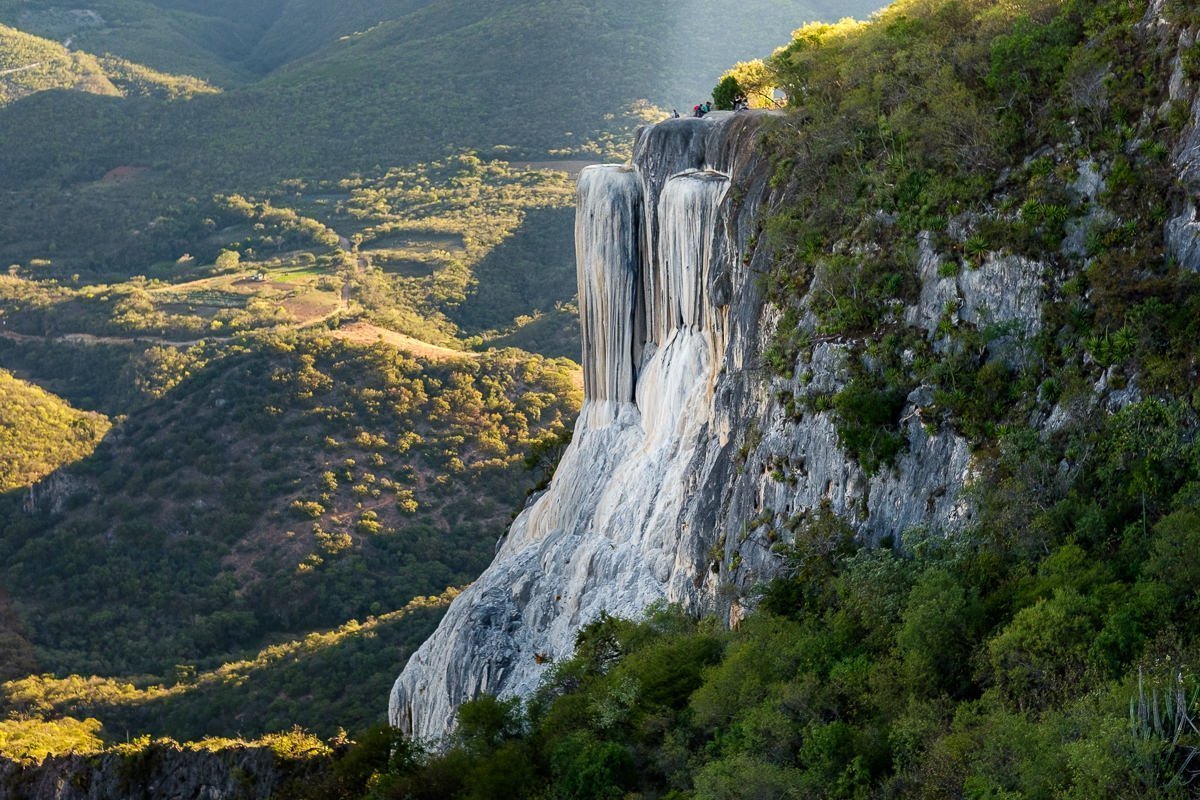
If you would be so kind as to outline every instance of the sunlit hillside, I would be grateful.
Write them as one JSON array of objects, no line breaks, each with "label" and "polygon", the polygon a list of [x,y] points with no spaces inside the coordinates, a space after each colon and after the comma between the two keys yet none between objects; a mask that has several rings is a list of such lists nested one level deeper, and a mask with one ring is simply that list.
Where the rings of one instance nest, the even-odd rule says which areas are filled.
[{"label": "sunlit hillside", "polygon": [[216,88],[194,77],[170,75],[123,59],[110,56],[99,57],[82,51],[73,51],[59,44],[0,24],[0,107],[35,93],[57,89],[63,89],[110,97],[151,96],[166,100],[187,98],[200,94],[218,92]]},{"label": "sunlit hillside", "polygon": [[0,492],[28,487],[60,468],[90,455],[109,428],[111,423],[101,414],[77,411],[59,398],[15,377],[7,370],[0,370]]}]

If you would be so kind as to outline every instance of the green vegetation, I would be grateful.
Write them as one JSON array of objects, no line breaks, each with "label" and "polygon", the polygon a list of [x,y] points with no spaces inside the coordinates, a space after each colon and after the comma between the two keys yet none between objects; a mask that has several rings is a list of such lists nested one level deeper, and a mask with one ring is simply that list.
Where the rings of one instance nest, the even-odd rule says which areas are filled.
[{"label": "green vegetation", "polygon": [[409,599],[466,582],[489,561],[493,542],[524,491],[521,465],[526,447],[570,423],[580,400],[571,365],[511,351],[425,364],[381,344],[362,348],[327,337],[276,334],[232,347],[152,348],[142,356],[145,401],[95,453],[71,470],[84,487],[65,500],[69,511],[28,515],[16,496],[0,499],[3,530],[0,582],[11,592],[45,668],[60,672],[147,672],[161,674],[181,663],[201,663],[252,646],[268,635],[338,623],[402,606]]},{"label": "green vegetation", "polygon": [[[916,387],[932,390],[919,415],[928,426],[949,426],[966,436],[984,456],[1007,425],[1021,427],[1099,381],[1103,367],[1117,385],[1133,382],[1147,396],[1171,398],[1190,391],[1181,377],[1194,370],[1195,276],[1168,263],[1163,253],[1161,228],[1177,191],[1167,158],[1179,133],[1166,104],[1171,55],[1139,33],[1140,5],[1114,2],[1027,2],[998,6],[988,3],[895,3],[870,23],[809,24],[764,64],[769,83],[787,90],[796,125],[778,126],[772,137],[779,186],[804,187],[765,224],[778,254],[768,293],[784,314],[766,361],[788,377],[812,340],[796,327],[805,304],[820,321],[816,334],[845,340],[853,383],[836,397],[801,397],[797,407],[835,410],[842,444],[871,472],[885,466],[904,443],[898,427],[904,398]],[[984,319],[967,325],[951,307],[931,336],[905,325],[903,310],[917,300],[917,243],[923,235],[940,264],[939,277],[952,277],[1010,255],[1038,259],[1049,273],[1067,276],[1041,310],[1045,324],[1037,331]],[[1095,169],[1105,186],[1095,198],[1075,188],[1081,172]]]},{"label": "green vegetation", "polygon": [[[94,453],[75,457],[68,481],[35,495],[32,509],[22,494],[0,495],[0,581],[12,598],[0,597],[0,647],[5,655],[0,707],[10,720],[99,719],[115,738],[128,730],[189,739],[238,731],[254,736],[300,723],[326,736],[378,722],[391,679],[405,655],[431,631],[446,600],[411,601],[466,582],[484,566],[528,483],[524,455],[567,431],[580,402],[574,365],[510,350],[422,362],[381,343],[359,345],[327,332],[278,330],[252,338],[190,346],[70,343],[26,336],[2,339],[4,357],[41,382],[73,386],[79,397],[121,413],[118,426]],[[60,436],[72,433],[71,420],[94,420],[56,400],[35,405],[5,404],[17,431],[36,432],[33,422],[65,414]],[[49,395],[5,375],[5,383],[38,400]]]},{"label": "green vegetation", "polygon": [[713,96],[718,108],[722,108],[722,102],[728,102],[728,108],[733,108],[733,101],[739,94],[745,96],[751,108],[774,108],[781,104],[776,97],[775,76],[760,58],[752,61],[740,62],[724,73],[713,91]]},{"label": "green vegetation", "polygon": [[[523,473],[524,452],[568,431],[580,401],[574,364],[510,350],[471,355],[448,316],[474,301],[519,330],[537,297],[551,310],[571,293],[562,280],[531,280],[536,267],[498,257],[513,241],[537,248],[554,221],[528,223],[528,216],[561,209],[570,199],[560,173],[522,170],[463,154],[436,164],[309,189],[299,181],[267,199],[232,195],[206,203],[195,248],[129,281],[93,284],[36,259],[0,278],[0,360],[26,378],[117,419],[115,435],[91,455],[107,424],[3,373],[15,467],[10,471],[23,487],[67,462],[72,464],[68,482],[32,496],[0,495],[0,582],[13,596],[0,604],[0,644],[6,655],[2,679],[43,672],[93,677],[39,679],[3,707],[18,720],[33,712],[54,724],[65,715],[100,718],[110,730],[193,738],[238,730],[256,735],[301,722],[324,735],[378,721],[392,672],[437,621],[437,608],[397,615],[409,600],[467,582],[482,568],[530,479]],[[420,249],[433,236],[455,251],[420,252],[428,264],[424,278],[385,273],[387,249]],[[483,306],[472,273],[477,268],[506,299]],[[569,326],[540,345],[569,352],[578,334]],[[335,691],[325,674],[350,675],[345,660],[355,661],[353,690]],[[246,661],[259,647],[298,638],[293,655],[271,648]],[[447,344],[449,348],[403,338],[377,322]],[[61,682],[57,704],[29,700]],[[560,246],[562,275],[572,272]],[[338,627],[336,635],[303,633]]]},{"label": "green vegetation", "polygon": [[1200,543],[1200,517],[1196,512],[1200,456],[1193,438],[1195,419],[1155,400],[1129,406],[1064,449],[1092,448],[1066,485],[1048,489],[1062,451],[1016,434],[1000,438],[1000,456],[977,486],[980,515],[969,531],[951,541],[909,530],[900,549],[858,549],[849,536],[850,528],[825,510],[801,526],[786,553],[791,574],[763,588],[759,610],[734,631],[666,609],[653,610],[640,624],[605,617],[579,633],[575,658],[559,664],[528,705],[485,698],[462,707],[454,749],[401,764],[377,764],[381,776],[358,790],[366,797],[579,797],[762,798],[786,796],[843,797],[1191,797],[1200,774],[1200,680],[1195,672],[1200,648],[1193,620],[1200,602],[1192,554]]},{"label": "green vegetation", "polygon": [[[147,675],[132,680],[100,677],[33,675],[0,684],[0,704],[14,724],[62,726],[74,717],[103,718],[106,732],[93,731],[110,745],[125,731],[190,740],[226,735],[235,730],[253,737],[299,725],[325,737],[335,736],[340,728],[359,730],[378,723],[398,663],[432,632],[448,602],[458,593],[453,589],[438,597],[417,597],[400,610],[348,623],[328,632],[314,632],[301,639],[267,646],[253,657],[201,671],[191,664],[177,664],[167,683],[153,683]],[[0,754],[21,758],[0,739]],[[47,750],[57,754],[71,748]]]},{"label": "green vegetation", "polygon": [[[101,720],[95,736],[109,744],[132,732],[191,739],[239,731],[253,736],[301,723],[325,736],[380,720],[390,678],[439,618],[442,602],[414,609],[411,601],[465,583],[482,568],[528,485],[525,451],[566,436],[580,401],[575,365],[511,350],[472,355],[468,348],[513,344],[556,355],[577,354],[569,182],[560,171],[524,167],[458,150],[434,162],[399,167],[415,149],[383,148],[356,162],[341,152],[311,180],[285,179],[309,163],[310,133],[264,172],[256,155],[228,166],[225,121],[195,117],[206,85],[167,77],[114,56],[97,58],[13,31],[4,50],[13,59],[44,55],[53,71],[22,70],[22,98],[0,110],[0,126],[30,124],[44,133],[27,139],[3,180],[6,275],[0,276],[0,362],[20,377],[112,418],[116,426],[98,453],[83,434],[86,422],[100,439],[109,423],[97,414],[78,412],[3,372],[8,427],[15,466],[3,470],[23,487],[68,463],[63,479],[0,500],[0,679],[13,679],[0,703],[7,718],[51,739],[73,718]],[[182,13],[111,1],[81,14],[0,5],[38,31],[81,46],[198,36],[214,68],[194,71],[237,85],[259,68],[229,61],[217,51],[233,29],[213,20],[226,13],[247,31],[265,19],[237,5]],[[80,88],[75,64],[94,64],[111,97],[43,90]],[[229,114],[259,130],[273,112],[243,98]],[[46,150],[57,166],[40,176],[33,164],[49,130],[64,137]],[[221,158],[214,163],[196,148],[205,136]],[[180,47],[178,64],[197,63],[198,49]],[[166,136],[157,156],[138,137]],[[79,125],[47,124],[67,116]]]},{"label": "green vegetation", "polygon": [[[370,305],[373,320],[434,342],[458,332],[475,345],[512,333],[532,321],[534,315],[566,316],[563,306],[575,293],[573,224],[574,184],[561,172],[518,168],[501,161],[486,162],[466,152],[426,165],[393,169],[376,179],[354,178],[314,190],[344,193],[332,213],[333,224],[348,235],[369,266],[388,274],[386,295]],[[568,340],[557,336],[527,349],[542,352],[570,352],[578,334],[573,332]]]},{"label": "green vegetation", "polygon": [[11,719],[0,721],[0,754],[5,758],[24,763],[37,763],[49,755],[68,752],[86,754],[98,751],[103,744],[98,735],[101,731],[101,723],[94,719],[79,720],[72,718],[62,718],[51,721],[36,719]]},{"label": "green vegetation", "polygon": [[28,487],[62,467],[90,456],[112,424],[103,414],[78,412],[62,400],[37,387],[20,380],[5,370],[0,370],[0,493]]},{"label": "green vegetation", "polygon": [[561,171],[522,168],[464,153],[433,163],[393,169],[382,175],[316,183],[291,182],[270,197],[220,196],[196,209],[206,217],[188,234],[190,244],[173,238],[146,275],[119,282],[119,265],[110,284],[72,274],[73,259],[31,259],[0,278],[0,308],[9,331],[34,336],[84,334],[109,338],[133,335],[183,343],[288,324],[306,327],[325,322],[350,321],[358,315],[396,331],[453,347],[516,344],[551,355],[574,355],[578,349],[571,226],[573,187]]},{"label": "green vegetation", "polygon": [[0,107],[35,93],[58,89],[71,89],[91,94],[119,97],[152,97],[167,101],[191,98],[201,94],[211,94],[220,91],[201,80],[188,76],[169,75],[119,58],[109,57],[98,58],[87,53],[72,51],[58,44],[0,24]]}]

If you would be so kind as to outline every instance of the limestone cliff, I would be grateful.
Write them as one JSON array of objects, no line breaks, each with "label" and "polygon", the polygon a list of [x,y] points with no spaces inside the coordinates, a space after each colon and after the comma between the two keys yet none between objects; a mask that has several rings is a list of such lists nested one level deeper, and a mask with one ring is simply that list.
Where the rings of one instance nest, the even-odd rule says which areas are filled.
[{"label": "limestone cliff", "polygon": [[[764,522],[792,518],[827,502],[872,541],[919,524],[942,530],[959,525],[968,511],[960,496],[971,467],[967,443],[952,433],[928,433],[919,418],[920,396],[910,397],[907,450],[892,469],[870,477],[841,451],[830,415],[817,412],[798,420],[776,399],[779,387],[764,374],[759,355],[773,323],[756,278],[768,268],[769,252],[759,241],[759,213],[773,201],[768,165],[756,145],[762,131],[779,120],[769,114],[714,113],[706,117],[670,120],[641,131],[632,166],[589,167],[579,179],[576,234],[586,400],[573,438],[547,491],[523,511],[501,543],[494,563],[455,601],[436,633],[414,654],[393,688],[388,712],[393,723],[418,737],[435,740],[451,730],[456,706],[483,693],[528,694],[552,662],[570,655],[578,629],[602,614],[636,616],[655,601],[677,602],[696,612],[740,615],[739,597],[781,567]],[[820,343],[797,371],[833,388],[843,381],[839,342]],[[963,286],[977,314],[1007,314],[998,294]],[[786,481],[769,466],[782,460],[793,466]],[[999,272],[1020,272],[1020,265],[997,264]],[[761,531],[746,523],[764,519]]]},{"label": "limestone cliff", "polygon": [[115,800],[119,798],[193,798],[197,800],[264,800],[288,795],[288,786],[320,771],[327,763],[322,759],[282,756],[263,746],[236,745],[214,750],[182,746],[168,742],[154,742],[135,752],[123,753],[112,751],[97,755],[66,755],[49,757],[40,763],[25,765],[0,758],[0,800]]},{"label": "limestone cliff", "polygon": [[[702,119],[675,119],[641,130],[631,165],[589,168],[579,180],[576,236],[586,398],[575,435],[551,484],[516,520],[488,570],[451,607],[441,626],[409,662],[393,688],[388,711],[394,724],[421,738],[437,739],[452,729],[455,707],[482,692],[521,696],[533,690],[550,663],[571,654],[577,630],[603,613],[635,616],[660,599],[735,622],[753,604],[754,586],[778,574],[783,564],[776,546],[822,505],[850,523],[865,543],[895,540],[914,527],[938,536],[962,528],[973,516],[968,487],[979,468],[966,441],[936,402],[937,387],[915,373],[898,418],[902,445],[893,463],[868,472],[841,446],[836,415],[825,401],[849,385],[854,362],[867,358],[867,342],[825,332],[815,311],[822,278],[816,273],[786,324],[804,343],[794,361],[764,369],[763,356],[781,321],[762,290],[774,260],[760,228],[766,212],[806,191],[804,186],[775,187],[761,141],[763,132],[790,120],[768,114],[716,113]],[[1095,263],[1087,238],[1116,224],[1108,183],[1113,160],[1064,142],[1042,147],[999,177],[992,200],[902,244],[912,254],[913,286],[890,300],[885,317],[929,353],[947,354],[964,345],[955,332],[976,332],[987,344],[974,357],[1017,373],[1070,279]],[[1160,117],[1173,109],[1189,110],[1173,145],[1171,171],[1177,188],[1162,234],[1169,262],[1200,271],[1200,100],[1183,58],[1196,48],[1196,33],[1165,20],[1163,0],[1152,0],[1134,33],[1173,70]],[[985,249],[968,264],[961,255],[979,225],[1003,218],[1002,199],[1015,188],[1004,174],[1019,174],[1035,160],[1053,164],[1066,178],[1062,202],[1073,211],[1060,248]],[[1091,386],[1063,397],[1039,391],[1020,423],[1049,438],[1091,414],[1108,414],[1142,397],[1137,380],[1105,367],[1089,353],[1072,353]],[[866,236],[833,245],[852,257],[879,245]],[[862,226],[895,231],[895,216],[879,212]],[[1053,482],[1066,482],[1073,467],[1064,459]]]}]

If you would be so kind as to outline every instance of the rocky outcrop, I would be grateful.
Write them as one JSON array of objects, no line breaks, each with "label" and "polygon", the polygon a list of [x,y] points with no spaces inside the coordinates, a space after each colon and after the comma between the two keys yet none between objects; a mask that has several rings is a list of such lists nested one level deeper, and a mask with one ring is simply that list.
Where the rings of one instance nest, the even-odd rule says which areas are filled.
[{"label": "rocky outcrop", "polygon": [[230,746],[215,750],[182,746],[168,742],[154,742],[135,752],[123,753],[113,751],[95,755],[69,755],[46,758],[42,763],[25,765],[0,759],[0,800],[198,800],[265,800],[286,795],[286,787],[327,766],[323,759],[283,758],[265,746]]},{"label": "rocky outcrop", "polygon": [[[769,379],[759,361],[775,320],[766,310],[758,278],[770,267],[770,253],[758,242],[760,211],[773,200],[769,169],[755,142],[774,118],[766,114],[720,114],[668,121],[641,131],[632,166],[589,167],[580,178],[576,230],[586,398],[574,436],[547,491],[517,518],[488,570],[454,602],[438,630],[411,658],[390,694],[391,722],[421,739],[439,739],[451,730],[457,705],[482,693],[527,695],[554,661],[570,656],[578,630],[604,613],[635,617],[656,600],[675,601],[696,612],[739,617],[748,589],[780,572],[781,558],[772,547],[785,522],[826,503],[873,542],[919,524],[936,530],[958,527],[969,513],[960,496],[971,467],[966,442],[950,432],[929,432],[920,420],[921,389],[911,395],[905,424],[909,447],[891,470],[869,476],[842,451],[829,413],[796,414],[779,397],[803,391],[802,380]],[[1038,295],[1032,285],[1015,307],[982,284],[995,273],[1025,287],[1027,265],[996,261],[958,288],[964,308],[979,318],[1021,316]],[[795,372],[834,391],[844,384],[843,347],[830,342],[805,355]]]},{"label": "rocky outcrop", "polygon": [[[1177,50],[1169,86],[1170,102],[1190,104],[1189,122],[1175,156],[1175,167],[1187,199],[1177,215],[1168,221],[1165,227],[1166,250],[1177,264],[1194,272],[1200,272],[1200,218],[1198,218],[1197,205],[1200,201],[1200,99],[1194,82],[1186,76],[1182,54],[1196,46],[1197,34],[1190,30],[1181,31],[1175,42],[1161,41],[1164,36],[1169,36],[1172,28],[1164,24],[1160,33],[1160,45],[1164,47],[1173,45]],[[1155,17],[1152,8],[1147,19]]]}]

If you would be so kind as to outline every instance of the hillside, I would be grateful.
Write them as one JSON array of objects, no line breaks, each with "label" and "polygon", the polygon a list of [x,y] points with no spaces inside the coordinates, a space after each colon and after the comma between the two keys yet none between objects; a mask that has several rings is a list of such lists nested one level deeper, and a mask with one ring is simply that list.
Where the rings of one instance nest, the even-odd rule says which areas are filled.
[{"label": "hillside", "polygon": [[24,514],[18,497],[4,499],[3,582],[47,671],[111,674],[167,673],[179,663],[208,664],[280,633],[331,627],[467,581],[487,561],[491,532],[500,529],[523,492],[520,459],[530,442],[563,426],[573,415],[570,367],[514,352],[438,364],[411,360],[382,345],[363,347],[320,336],[277,336],[229,347],[151,348],[133,363],[150,403],[128,409],[128,418],[94,455],[72,467],[75,484],[67,497],[54,498],[57,513]]},{"label": "hillside", "polygon": [[0,24],[0,107],[37,93],[60,89],[77,91],[89,94],[114,97],[153,97],[163,100],[187,99],[198,94],[217,93],[217,89],[201,80],[188,76],[169,75],[125,60],[108,56],[99,58],[86,52],[74,51],[55,43]]},{"label": "hillside", "polygon": [[0,0],[0,22],[34,35],[90,53],[109,54],[164,71],[192,75],[226,87],[251,79],[254,74],[238,63],[242,50],[262,34],[280,4],[273,1],[250,4],[208,3],[158,3],[147,0],[98,0],[73,7],[8,0]]},{"label": "hillside", "polygon": [[[191,738],[237,731],[261,733],[298,721],[326,735],[379,720],[388,680],[381,666],[422,639],[439,614],[437,603],[410,615],[391,615],[417,596],[438,595],[479,571],[527,487],[542,477],[521,465],[525,453],[560,435],[579,408],[575,365],[517,351],[473,353],[463,346],[538,331],[528,348],[569,353],[576,335],[560,299],[571,295],[569,240],[548,231],[571,197],[564,175],[462,156],[390,171],[383,176],[310,186],[298,183],[270,200],[236,195],[212,200],[199,249],[166,265],[169,276],[98,285],[17,274],[0,277],[0,362],[84,408],[101,410],[119,423],[103,446],[88,458],[55,453],[73,466],[25,494],[0,498],[1,585],[8,589],[0,615],[13,657],[3,678],[18,678],[35,671],[88,676],[76,705],[113,727]],[[354,653],[357,690],[319,698],[295,690],[301,674],[315,679],[344,653]],[[109,707],[88,692],[89,682],[135,683],[147,692]],[[243,669],[235,664],[295,637],[299,666],[271,658]],[[380,618],[324,644],[304,637],[370,617]],[[323,213],[336,231],[290,207]],[[538,273],[551,256],[560,260],[553,276]],[[206,676],[195,691],[185,677],[194,671]],[[256,697],[249,702],[236,691],[249,683]]]},{"label": "hillside", "polygon": [[78,411],[59,398],[35,386],[16,378],[6,370],[0,370],[0,493],[29,487],[59,469],[89,456],[108,431],[111,423],[101,414]]}]

